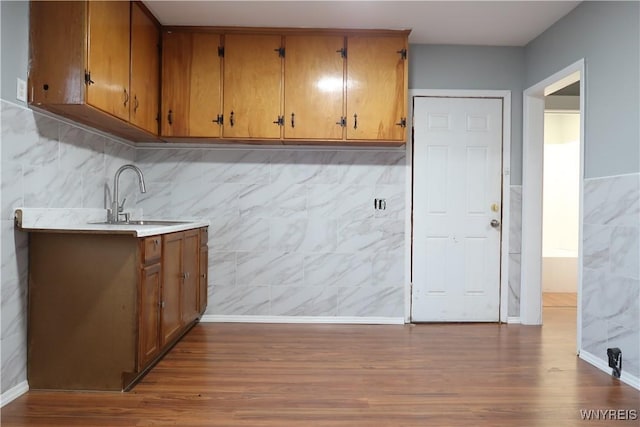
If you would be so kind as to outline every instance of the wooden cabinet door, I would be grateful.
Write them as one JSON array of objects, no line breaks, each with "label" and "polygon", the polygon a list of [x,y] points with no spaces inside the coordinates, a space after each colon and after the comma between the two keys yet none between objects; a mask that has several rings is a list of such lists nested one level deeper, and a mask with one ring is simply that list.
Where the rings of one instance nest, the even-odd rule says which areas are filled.
[{"label": "wooden cabinet door", "polygon": [[160,40],[160,31],[152,17],[149,16],[139,3],[131,2],[131,81],[130,122],[137,126],[154,134],[158,132],[160,73],[160,54],[159,50]]},{"label": "wooden cabinet door", "polygon": [[405,127],[397,124],[406,118],[406,103],[405,60],[401,52],[407,49],[405,36],[349,36],[347,42],[347,140],[388,140],[403,141],[405,137]]},{"label": "wooden cabinet door", "polygon": [[283,37],[276,35],[245,35],[234,34],[225,36],[224,47],[224,71],[223,76],[224,114],[223,137],[230,138],[280,139],[281,127],[278,123],[278,119],[281,114],[282,72],[282,59],[279,53]]},{"label": "wooden cabinet door", "polygon": [[181,320],[183,325],[189,324],[198,317],[199,313],[198,299],[199,269],[199,252],[200,248],[199,239],[199,229],[189,230],[184,232],[183,245],[183,277],[181,301]]},{"label": "wooden cabinet door", "polygon": [[319,35],[313,36],[293,36],[285,37],[286,50],[284,72],[285,97],[284,102],[284,139],[342,139],[344,131],[340,121],[343,115],[344,97],[344,37]]},{"label": "wooden cabinet door", "polygon": [[138,314],[139,318],[138,345],[139,343],[138,358],[138,371],[142,370],[159,352],[160,348],[160,337],[159,333],[160,323],[160,302],[161,280],[161,267],[159,263],[142,268],[140,284],[139,305],[139,309]]},{"label": "wooden cabinet door", "polygon": [[184,233],[181,232],[168,234],[163,236],[162,276],[161,305],[161,345],[163,346],[172,341],[181,331],[181,297],[182,275],[182,244]]},{"label": "wooden cabinet door", "polygon": [[221,77],[221,59],[218,52],[220,45],[220,35],[211,33],[168,31],[163,34],[162,87],[162,111],[161,132],[163,136],[190,137],[220,137],[221,125],[217,117],[222,114]]},{"label": "wooden cabinet door", "polygon": [[130,99],[129,86],[130,64],[130,7],[129,2],[121,1],[88,1],[88,48],[87,67],[92,82],[87,87],[87,103],[101,110],[124,120],[129,121],[129,105]]},{"label": "wooden cabinet door", "polygon": [[198,290],[198,312],[202,315],[205,311],[208,303],[208,247],[205,242],[203,245],[201,240],[200,252],[199,267],[199,272],[198,279],[199,277]]}]

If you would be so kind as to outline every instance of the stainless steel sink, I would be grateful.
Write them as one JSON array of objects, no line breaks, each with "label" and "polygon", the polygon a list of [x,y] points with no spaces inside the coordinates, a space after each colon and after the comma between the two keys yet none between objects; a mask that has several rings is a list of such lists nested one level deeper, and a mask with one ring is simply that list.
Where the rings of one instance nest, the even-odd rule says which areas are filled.
[{"label": "stainless steel sink", "polygon": [[131,221],[124,222],[124,221],[115,223],[106,221],[98,222],[92,222],[89,224],[104,225],[119,225],[124,226],[128,225],[147,226],[168,226],[184,224],[188,223],[190,221],[182,221],[160,220],[129,220]]}]

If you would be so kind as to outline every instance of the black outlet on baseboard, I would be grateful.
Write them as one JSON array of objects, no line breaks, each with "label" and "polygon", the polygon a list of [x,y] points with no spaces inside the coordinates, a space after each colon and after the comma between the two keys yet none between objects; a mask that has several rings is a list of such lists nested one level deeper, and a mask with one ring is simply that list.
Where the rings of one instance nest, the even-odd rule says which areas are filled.
[{"label": "black outlet on baseboard", "polygon": [[609,367],[613,368],[612,375],[616,378],[620,378],[621,374],[622,366],[622,351],[618,348],[608,348],[607,351],[608,361]]}]

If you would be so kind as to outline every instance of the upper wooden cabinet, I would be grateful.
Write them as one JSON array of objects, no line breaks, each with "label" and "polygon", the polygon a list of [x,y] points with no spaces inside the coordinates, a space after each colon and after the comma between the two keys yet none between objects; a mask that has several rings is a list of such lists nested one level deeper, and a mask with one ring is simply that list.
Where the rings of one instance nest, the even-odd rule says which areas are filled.
[{"label": "upper wooden cabinet", "polygon": [[285,37],[284,92],[284,139],[340,140],[343,136],[344,96],[344,70],[345,54],[344,37],[335,35],[291,35]]},{"label": "upper wooden cabinet", "polygon": [[160,30],[153,17],[139,3],[133,2],[131,10],[131,61],[130,94],[131,98],[129,102],[130,110],[129,120],[135,125],[153,134],[158,134],[160,75]]},{"label": "upper wooden cabinet", "polygon": [[406,72],[407,40],[406,36],[364,36],[354,35],[347,38],[348,59],[347,64],[347,104],[346,108],[347,122],[347,140],[376,140],[405,141],[407,91]]},{"label": "upper wooden cabinet", "polygon": [[164,31],[163,36],[162,86],[162,110],[161,135],[171,137],[217,137],[221,136],[222,114],[221,75],[221,42],[219,34],[202,32],[180,31]]},{"label": "upper wooden cabinet", "polygon": [[[157,128],[138,121],[138,108],[147,108],[157,113],[158,105],[158,41],[150,42],[136,30],[140,20],[140,4],[134,5],[132,30],[131,2],[113,1],[31,1],[30,6],[30,62],[28,82],[28,102],[33,107],[40,108],[134,141],[148,141],[157,139]],[[156,89],[150,91],[140,85],[138,77],[149,80],[149,86],[156,84]],[[157,29],[160,25],[148,14],[149,24]],[[132,49],[137,59],[132,63]],[[139,66],[141,57],[145,66]]]},{"label": "upper wooden cabinet", "polygon": [[281,135],[282,114],[281,109],[282,83],[282,60],[283,56],[282,37],[278,35],[240,34],[226,34],[224,42],[224,115],[223,138],[232,138],[280,139]]},{"label": "upper wooden cabinet", "polygon": [[[201,49],[199,72],[194,72],[194,37],[208,29],[175,27],[165,31],[163,51],[163,115],[162,134],[168,141],[204,137],[211,142],[245,142],[297,144],[398,145],[405,143],[406,133],[407,72],[407,31],[311,30],[280,29],[240,30],[220,28],[221,59],[212,54],[219,37],[210,32],[211,39],[207,48]],[[199,80],[208,77],[196,93],[193,88],[195,78]],[[198,120],[209,132],[198,132],[194,124],[199,113]],[[210,107],[221,99],[221,114]],[[222,123],[222,134],[213,125]],[[221,81],[221,94],[217,90]]]},{"label": "upper wooden cabinet", "polygon": [[126,2],[89,1],[88,6],[88,31],[89,35],[87,62],[88,83],[87,88],[87,103],[95,107],[124,120],[129,120],[130,88],[129,90],[130,64],[130,4]]}]

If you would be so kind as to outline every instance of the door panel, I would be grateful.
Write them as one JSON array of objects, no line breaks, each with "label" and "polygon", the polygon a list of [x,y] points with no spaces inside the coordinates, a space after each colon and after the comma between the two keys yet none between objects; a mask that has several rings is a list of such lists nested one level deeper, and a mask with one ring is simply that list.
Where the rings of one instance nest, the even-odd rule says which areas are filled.
[{"label": "door panel", "polygon": [[132,123],[154,134],[158,133],[160,71],[160,57],[159,53],[160,31],[153,21],[142,9],[138,3],[133,2],[131,6],[132,19],[131,30],[131,93],[132,99],[130,103],[130,119]]},{"label": "door panel", "polygon": [[285,77],[285,115],[284,138],[289,139],[342,139],[343,129],[340,122],[343,113],[344,85],[344,59],[340,53],[344,46],[344,36],[286,36]]},{"label": "door panel", "polygon": [[220,137],[221,127],[216,121],[218,115],[222,113],[221,106],[221,59],[218,54],[218,48],[220,44],[220,38],[219,34],[203,33],[193,33],[192,38],[192,45],[189,111],[189,137]]},{"label": "door panel", "polygon": [[169,31],[163,33],[162,46],[163,52],[162,59],[161,132],[161,136],[187,136],[189,132],[189,108],[191,65],[191,46],[192,38],[190,33]]},{"label": "door panel", "polygon": [[350,36],[347,40],[347,140],[373,140],[377,139],[402,141],[405,137],[405,128],[396,125],[405,115],[406,106],[404,72],[405,62],[399,52],[406,47],[405,38],[397,36],[382,37],[368,36]]},{"label": "door panel", "polygon": [[163,236],[162,278],[162,290],[161,295],[162,301],[161,305],[162,309],[161,316],[161,345],[163,346],[171,341],[177,336],[181,329],[181,298],[182,276],[182,241],[184,232],[167,234]]},{"label": "door panel", "polygon": [[140,370],[158,354],[159,350],[160,304],[161,272],[160,264],[156,264],[143,268],[142,272],[139,319],[139,338],[138,369]]},{"label": "door panel", "polygon": [[200,231],[197,229],[184,232],[183,249],[183,278],[181,303],[182,307],[181,314],[183,324],[188,324],[197,318],[199,314],[198,300],[199,268],[199,260],[200,256],[199,249],[199,235]]},{"label": "door panel", "polygon": [[491,227],[491,220],[501,220],[500,208],[501,204],[502,99],[421,97],[415,99],[414,120],[414,233],[412,315],[413,321],[499,321],[500,270],[500,227]]},{"label": "door panel", "polygon": [[87,86],[87,103],[97,108],[124,120],[129,120],[129,107],[130,43],[130,9],[129,2],[119,1],[88,1],[89,18],[88,69],[91,74],[91,79],[94,83]]},{"label": "door panel", "polygon": [[225,51],[223,87],[224,97],[224,114],[223,137],[228,138],[258,138],[273,139],[280,138],[282,128],[276,123],[281,114],[282,76],[282,59],[277,52],[282,46],[282,38],[278,35],[227,35],[225,37],[224,47]]}]

